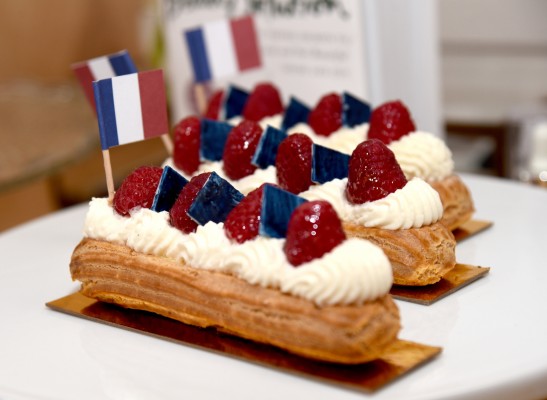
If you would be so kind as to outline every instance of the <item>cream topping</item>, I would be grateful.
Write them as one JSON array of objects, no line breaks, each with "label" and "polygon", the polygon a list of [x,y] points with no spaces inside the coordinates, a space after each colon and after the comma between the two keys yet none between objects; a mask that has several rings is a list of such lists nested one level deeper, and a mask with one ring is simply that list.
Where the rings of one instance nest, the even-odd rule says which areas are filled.
[{"label": "cream topping", "polygon": [[284,240],[262,237],[259,236],[253,240],[249,240],[241,244],[231,246],[225,257],[225,263],[230,266],[236,276],[247,281],[247,282],[265,287],[274,287],[279,288],[286,270],[292,268],[287,261],[283,251]]},{"label": "cream topping", "polygon": [[225,254],[231,243],[224,233],[223,228],[223,224],[217,224],[210,222],[202,226],[198,226],[196,231],[186,235],[180,232],[178,240],[182,241],[180,247],[181,251],[177,258],[183,260],[190,265],[209,270],[216,270],[229,273],[229,270],[224,262]]},{"label": "cream topping", "polygon": [[[287,134],[302,133],[311,138],[314,143],[349,154],[351,154],[357,145],[367,138],[369,123],[362,123],[351,128],[344,126],[327,136],[317,135],[309,125],[301,122],[288,129]],[[281,130],[283,117],[282,113],[272,116],[264,118],[258,123],[264,131],[268,125]],[[243,120],[242,116],[237,116],[226,121],[231,125],[235,126]]]},{"label": "cream topping", "polygon": [[[366,135],[368,131],[368,122],[351,128],[343,127],[329,136],[316,135],[308,124],[300,123],[289,130],[288,134],[303,133],[310,137],[314,143],[340,151],[347,154],[351,154],[356,146],[366,139]],[[275,166],[270,166],[265,169],[258,168],[250,175],[235,181],[228,178],[223,172],[222,161],[204,161],[199,166],[194,176],[204,172],[210,172],[214,171],[245,195],[251,191],[265,183],[270,183],[277,184],[277,179]],[[279,129],[282,119],[282,114],[264,118],[259,124],[268,124]],[[172,157],[168,157],[161,167],[169,166],[174,169],[189,180],[191,177],[175,167]],[[242,117],[233,117],[228,122],[235,125],[241,121]]]},{"label": "cream topping", "polygon": [[[319,259],[313,260],[296,268],[289,270],[281,285],[281,290],[314,301],[320,305],[347,304],[361,304],[366,301],[374,299],[388,292],[392,284],[391,264],[381,249],[370,242],[355,238],[350,238]],[[366,263],[362,262],[366,256]]]},{"label": "cream topping", "polygon": [[[258,123],[264,131],[268,125],[278,129],[282,128],[281,127],[283,118],[283,114],[276,114],[276,115],[265,117],[261,119]],[[235,126],[237,125],[244,120],[242,116],[235,116],[226,121],[228,124]]]},{"label": "cream topping", "polygon": [[[438,193],[426,182],[421,178],[410,178],[408,183],[402,188],[380,200],[355,205],[346,200],[345,191],[347,178],[334,180],[320,185],[314,185],[298,195],[309,200],[325,200],[331,203],[342,220],[349,221],[368,227],[374,227],[393,230],[400,229],[418,228],[436,222],[442,217],[443,207]],[[275,167],[271,166],[264,170],[257,169],[254,174],[237,181],[228,181],[245,195],[263,183],[277,183]],[[205,163],[200,166],[200,172],[207,172],[213,170],[226,179],[222,172],[221,162]]]},{"label": "cream topping", "polygon": [[127,240],[127,233],[131,230],[134,223],[133,219],[124,217],[116,213],[112,207],[108,203],[108,199],[104,198],[93,198],[90,204],[90,206],[86,215],[84,233],[84,237],[98,238],[113,243],[125,245]]},{"label": "cream topping", "polygon": [[131,220],[128,231],[124,236],[126,236],[125,244],[130,247],[140,252],[148,254],[171,254],[175,255],[180,251],[176,246],[179,231],[169,225],[169,214],[165,212],[158,213],[144,208],[132,213],[132,218],[123,218]]},{"label": "cream topping", "polygon": [[388,147],[393,151],[407,179],[418,177],[428,181],[435,181],[443,179],[452,174],[454,169],[454,164],[451,151],[441,139],[428,132],[416,131],[402,137],[398,140],[390,143]]},{"label": "cream topping", "polygon": [[302,133],[311,138],[314,143],[342,152],[350,155],[356,147],[367,138],[369,124],[365,123],[351,127],[342,127],[328,136],[317,135],[309,125],[305,123],[299,123],[288,130],[288,134]]},{"label": "cream topping", "polygon": [[[252,174],[237,180],[232,180],[226,176],[223,170],[222,161],[216,161],[212,162],[208,161],[200,164],[197,171],[194,175],[198,175],[205,172],[215,172],[238,190],[245,195],[262,185],[264,183],[270,183],[277,184],[277,179],[275,166],[270,166],[265,169],[257,168]],[[169,166],[185,177],[186,179],[190,180],[192,176],[189,176],[175,166],[172,158],[170,157],[165,160],[162,167]]]},{"label": "cream topping", "polygon": [[374,299],[387,293],[392,285],[392,273],[389,261],[380,248],[365,240],[359,239],[348,239],[324,256],[295,268],[288,263],[283,251],[284,239],[274,239],[259,237],[241,244],[233,243],[224,235],[223,224],[209,223],[198,227],[195,233],[185,234],[170,226],[168,212],[154,212],[148,209],[135,209],[129,217],[121,217],[110,206],[107,199],[96,198],[91,201],[85,222],[84,236],[100,240],[106,240],[128,246],[139,252],[167,257],[187,263],[193,267],[207,269],[232,274],[252,284],[278,289],[285,293],[305,298],[320,306],[339,304],[360,304],[365,301]]},{"label": "cream topping", "polygon": [[348,221],[368,227],[373,227],[393,230],[402,229],[417,228],[437,222],[442,217],[443,209],[439,194],[426,182],[419,178],[413,178],[403,188],[399,189],[382,199],[361,204],[352,204],[346,199],[345,192],[347,178],[334,180],[321,185],[314,186],[299,195],[309,200],[325,200],[331,203],[342,220]]},{"label": "cream topping", "polygon": [[282,122],[283,118],[283,114],[277,114],[275,115],[263,118],[259,123],[263,130],[265,130],[267,126],[271,126],[274,128],[281,129]]}]

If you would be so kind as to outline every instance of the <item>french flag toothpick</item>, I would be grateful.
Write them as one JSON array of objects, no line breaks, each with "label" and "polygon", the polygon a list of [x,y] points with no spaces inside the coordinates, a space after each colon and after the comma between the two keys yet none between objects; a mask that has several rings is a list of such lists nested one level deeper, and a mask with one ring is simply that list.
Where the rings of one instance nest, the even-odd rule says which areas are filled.
[{"label": "french flag toothpick", "polygon": [[162,70],[153,70],[109,78],[93,82],[94,93],[101,144],[103,152],[109,197],[113,197],[114,188],[109,154],[108,150],[112,147],[155,137],[161,136],[169,154],[172,154],[173,146],[168,134],[169,129],[164,81]]},{"label": "french flag toothpick", "polygon": [[196,82],[206,82],[218,78],[234,75],[245,70],[261,66],[261,58],[253,16],[246,16],[237,19],[208,22],[202,26],[185,31],[184,34],[189,52]]},{"label": "french flag toothpick", "polygon": [[102,149],[105,150],[111,147],[138,141],[162,135],[169,131],[166,100],[163,74],[161,70],[154,70],[109,78],[93,82]]},{"label": "french flag toothpick", "polygon": [[95,105],[93,87],[93,81],[96,81],[112,77],[136,73],[137,69],[130,55],[126,49],[120,52],[95,58],[85,61],[78,62],[71,65],[72,69],[84,91],[84,92],[90,103],[95,109]]}]

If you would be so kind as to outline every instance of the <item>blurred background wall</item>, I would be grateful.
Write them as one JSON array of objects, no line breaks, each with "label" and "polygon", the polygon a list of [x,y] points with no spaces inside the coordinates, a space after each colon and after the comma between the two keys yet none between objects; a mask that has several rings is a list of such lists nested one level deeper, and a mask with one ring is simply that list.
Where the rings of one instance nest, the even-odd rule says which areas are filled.
[{"label": "blurred background wall", "polygon": [[78,0],[74,1],[66,0],[5,0],[0,2],[0,54],[3,61],[0,65],[0,77],[2,81],[17,79],[36,79],[43,82],[58,83],[73,78],[69,67],[72,62],[91,58],[106,52],[114,52],[127,47],[131,49],[139,63],[145,62],[143,36],[140,32],[142,19],[151,1],[141,0]]},{"label": "blurred background wall", "polygon": [[[149,69],[153,63],[159,27],[156,0],[1,0],[0,5],[0,150],[0,231],[46,213],[89,199],[92,195],[103,195],[106,190],[96,119],[74,78],[70,67],[72,63],[119,51],[128,48],[139,69]],[[166,154],[159,143],[151,142],[112,149],[112,159],[117,182],[140,163],[157,164]]]},{"label": "blurred background wall", "polygon": [[447,128],[449,144],[456,155],[456,165],[459,170],[492,174],[506,177],[528,179],[524,173],[530,155],[525,145],[533,130],[526,127],[533,121],[544,121],[547,114],[547,2],[542,0],[441,0],[439,14],[441,50],[441,75],[444,117]]},{"label": "blurred background wall", "polygon": [[[161,25],[158,0],[1,0],[0,9],[0,231],[49,212],[87,200],[92,196],[105,194],[104,174],[95,118],[74,79],[69,67],[71,63],[126,49],[130,51],[139,69],[159,66],[158,52],[161,48]],[[519,129],[525,116],[543,113],[547,96],[547,2],[542,0],[439,0],[437,10],[440,63],[440,88],[442,123],[459,171],[510,177],[512,154],[519,143]],[[159,164],[165,157],[165,150],[159,140],[112,149],[112,160],[117,182],[138,164]]]}]

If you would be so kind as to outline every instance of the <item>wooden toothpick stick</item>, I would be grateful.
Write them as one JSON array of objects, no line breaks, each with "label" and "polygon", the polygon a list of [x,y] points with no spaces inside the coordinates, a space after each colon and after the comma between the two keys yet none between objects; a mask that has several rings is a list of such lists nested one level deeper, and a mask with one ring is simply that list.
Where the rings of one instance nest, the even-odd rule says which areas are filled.
[{"label": "wooden toothpick stick", "polygon": [[204,115],[206,111],[207,107],[207,91],[204,83],[195,83],[194,86],[195,97],[199,115]]},{"label": "wooden toothpick stick", "polygon": [[106,179],[108,194],[109,203],[112,203],[114,195],[114,184],[111,164],[109,150],[107,149],[102,151],[103,155],[103,159]]},{"label": "wooden toothpick stick", "polygon": [[166,133],[160,136],[164,144],[169,155],[170,156],[172,156],[174,147],[171,138],[168,133]]}]

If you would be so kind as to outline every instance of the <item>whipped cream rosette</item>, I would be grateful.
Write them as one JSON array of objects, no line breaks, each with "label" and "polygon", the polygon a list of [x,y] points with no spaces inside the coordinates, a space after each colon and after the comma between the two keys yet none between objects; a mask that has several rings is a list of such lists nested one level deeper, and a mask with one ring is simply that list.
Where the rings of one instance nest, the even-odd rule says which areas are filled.
[{"label": "whipped cream rosette", "polygon": [[467,187],[454,171],[454,164],[451,152],[443,140],[430,133],[417,130],[410,114],[405,105],[399,101],[391,101],[383,104],[374,109],[372,113],[368,137],[380,140],[392,150],[405,175],[409,179],[416,177],[422,178],[432,185],[440,195],[444,210],[442,221],[451,231],[463,224],[471,218],[474,212],[473,200]]}]

